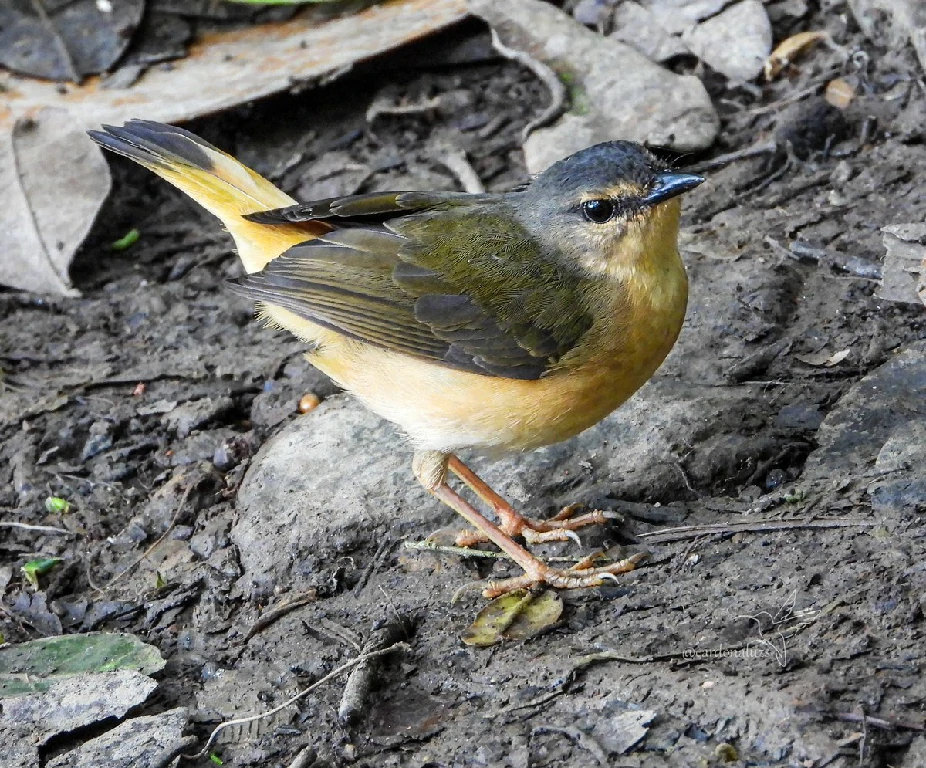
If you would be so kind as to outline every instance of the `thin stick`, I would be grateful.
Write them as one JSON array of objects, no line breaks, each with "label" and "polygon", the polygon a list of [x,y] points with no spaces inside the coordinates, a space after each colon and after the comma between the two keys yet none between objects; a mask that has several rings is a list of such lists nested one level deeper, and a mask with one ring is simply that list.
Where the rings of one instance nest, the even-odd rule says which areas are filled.
[{"label": "thin stick", "polygon": [[758,533],[800,529],[821,528],[874,527],[876,523],[871,521],[840,518],[829,520],[818,520],[806,519],[789,521],[771,520],[726,524],[712,524],[697,526],[684,526],[637,534],[640,538],[644,538],[653,543],[666,543],[684,540],[706,535],[730,535],[741,532]]},{"label": "thin stick", "polygon": [[122,577],[150,555],[167,537],[174,527],[179,517],[194,486],[191,484],[185,491],[167,528],[161,536],[142,554],[110,580],[106,586],[102,588],[101,592],[105,592],[111,589],[115,584]]},{"label": "thin stick", "polygon": [[214,743],[216,738],[221,731],[232,726],[246,724],[272,716],[294,703],[325,683],[358,665],[370,659],[385,655],[400,649],[408,650],[409,646],[403,642],[398,642],[384,649],[364,653],[340,666],[311,685],[271,710],[260,714],[231,720],[220,723],[212,732],[200,752],[193,755],[180,755],[186,760],[196,760],[204,757]]},{"label": "thin stick", "polygon": [[451,171],[466,192],[472,194],[483,194],[487,190],[463,150],[447,146],[441,146],[434,158]]},{"label": "thin stick", "polygon": [[567,94],[566,88],[553,69],[524,51],[517,50],[509,47],[502,42],[493,28],[491,31],[493,47],[504,57],[514,61],[531,70],[548,88],[551,98],[551,103],[541,114],[526,125],[522,132],[522,141],[526,139],[533,131],[550,123],[562,114],[565,109]]},{"label": "thin stick", "polygon": [[[406,549],[431,551],[437,553],[451,554],[463,557],[479,557],[497,559],[509,559],[503,552],[488,551],[466,547],[446,545],[437,545],[427,540],[417,541],[406,541],[402,543]],[[545,562],[552,562],[575,563],[583,559],[579,557],[556,556],[545,558]]]},{"label": "thin stick", "polygon": [[479,557],[497,559],[507,559],[507,556],[501,552],[488,551],[457,546],[443,545],[438,545],[426,540],[421,541],[403,541],[404,548],[416,550],[423,550],[456,555],[463,557]]},{"label": "thin stick", "polygon": [[53,526],[37,525],[33,525],[10,521],[0,521],[0,527],[7,527],[30,531],[66,535],[77,535],[73,532],[66,529]]},{"label": "thin stick", "polygon": [[311,588],[300,594],[292,597],[285,602],[271,608],[259,617],[253,624],[244,637],[243,642],[247,643],[251,638],[284,616],[298,608],[316,601],[318,597],[318,590]]},{"label": "thin stick", "polygon": [[776,152],[778,147],[777,142],[772,141],[770,142],[758,143],[744,149],[717,156],[717,157],[692,165],[688,170],[694,173],[700,173],[723,167],[733,162],[767,154],[772,154]]}]

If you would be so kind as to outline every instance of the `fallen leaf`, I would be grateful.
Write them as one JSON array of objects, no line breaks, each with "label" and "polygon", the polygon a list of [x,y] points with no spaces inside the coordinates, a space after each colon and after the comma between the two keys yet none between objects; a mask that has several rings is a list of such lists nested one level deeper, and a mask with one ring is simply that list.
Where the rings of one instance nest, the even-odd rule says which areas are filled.
[{"label": "fallen leaf", "polygon": [[799,57],[804,54],[821,41],[829,39],[828,33],[821,31],[805,31],[791,36],[780,43],[767,58],[763,67],[763,71],[766,81],[770,81],[779,75],[782,71]]},{"label": "fallen leaf", "polygon": [[474,621],[461,636],[461,640],[467,645],[485,647],[507,640],[522,640],[532,636],[553,625],[559,620],[563,609],[562,601],[554,591],[548,590],[538,594],[525,590],[519,590],[499,597],[487,604],[477,615]]},{"label": "fallen leaf", "polygon": [[62,559],[57,557],[51,557],[49,558],[41,558],[32,560],[24,564],[20,570],[28,583],[36,589],[39,589],[39,576],[45,575],[62,562]]},{"label": "fallen leaf", "polygon": [[0,648],[0,698],[47,690],[54,682],[68,676],[90,672],[111,672],[119,670],[134,670],[148,675],[163,669],[165,662],[158,650],[132,635],[119,633],[88,633],[80,635],[60,635]]},{"label": "fallen leaf", "polygon": [[794,355],[796,359],[808,365],[816,367],[833,367],[846,359],[851,353],[851,349],[844,349],[832,354],[824,350],[814,353]]},{"label": "fallen leaf", "polygon": [[304,87],[344,73],[356,64],[463,20],[467,13],[466,0],[402,0],[370,7],[356,14],[321,22],[303,13],[287,22],[256,25],[247,29],[209,34],[190,46],[189,55],[167,69],[151,68],[128,88],[104,88],[98,76],[90,77],[84,85],[60,92],[56,83],[31,79],[0,69],[0,88],[4,106],[0,110],[0,262],[0,284],[36,292],[74,295],[66,273],[73,255],[92,223],[110,187],[108,168],[98,147],[82,134],[84,129],[141,118],[174,123],[217,112],[279,92]]},{"label": "fallen leaf", "polygon": [[123,54],[140,22],[145,6],[144,0],[120,0],[105,10],[97,0],[74,0],[66,3],[0,3],[0,65],[30,76],[52,80],[80,82],[84,76],[108,71]]},{"label": "fallen leaf", "polygon": [[0,253],[0,284],[41,293],[56,293],[73,296],[79,294],[71,288],[68,272],[71,259],[85,237],[110,189],[111,181],[107,164],[100,149],[85,135],[84,126],[65,110],[48,108],[16,120],[10,131],[4,132],[0,125]]}]

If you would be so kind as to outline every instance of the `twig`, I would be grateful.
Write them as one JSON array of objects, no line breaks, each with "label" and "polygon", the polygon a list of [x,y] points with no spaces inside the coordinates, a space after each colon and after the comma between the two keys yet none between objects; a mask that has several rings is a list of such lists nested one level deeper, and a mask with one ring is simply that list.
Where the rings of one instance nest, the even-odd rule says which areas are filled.
[{"label": "twig", "polygon": [[409,646],[403,642],[398,642],[386,648],[361,655],[343,664],[308,687],[288,699],[276,707],[268,711],[257,715],[225,721],[219,724],[211,733],[202,749],[194,755],[180,755],[187,760],[197,760],[205,756],[215,741],[219,733],[225,729],[237,725],[243,725],[266,718],[271,717],[294,703],[322,685],[358,665],[374,658],[386,655],[396,650],[408,650]]},{"label": "twig", "polygon": [[159,538],[144,552],[124,569],[117,574],[99,591],[104,592],[108,591],[127,573],[148,557],[166,538],[173,529],[176,524],[189,496],[193,489],[196,483],[192,483],[186,489],[178,504],[174,514],[167,528]]},{"label": "twig", "polygon": [[310,765],[316,761],[317,754],[311,746],[305,746],[298,754],[293,761],[289,764],[288,768],[309,768]]},{"label": "twig", "polygon": [[[345,685],[338,711],[339,720],[346,725],[354,724],[364,708],[378,671],[378,665],[368,659],[355,667],[350,674]],[[368,655],[398,642],[406,633],[403,622],[399,620],[390,622],[372,632],[370,637],[364,645],[361,655]]]},{"label": "twig", "polygon": [[531,70],[548,88],[551,98],[551,103],[542,113],[527,124],[522,131],[522,141],[526,139],[533,131],[550,123],[563,113],[567,97],[567,91],[565,86],[553,69],[524,51],[520,51],[509,47],[502,42],[493,28],[491,31],[493,47],[503,56],[520,64]]},{"label": "twig", "polygon": [[810,261],[816,263],[822,262],[830,266],[864,279],[876,281],[882,277],[882,269],[880,264],[856,257],[836,253],[820,248],[813,248],[805,243],[795,242],[786,247],[770,236],[765,236],[764,241],[779,253],[797,261]]},{"label": "twig", "polygon": [[830,78],[825,78],[806,88],[792,94],[787,97],[763,106],[742,110],[747,114],[754,116],[763,114],[767,112],[774,111],[792,103],[799,101],[815,93],[828,82]]},{"label": "twig", "polygon": [[38,525],[34,525],[10,521],[0,521],[0,527],[7,527],[30,531],[66,535],[75,535],[73,532],[66,529],[53,526]]},{"label": "twig", "polygon": [[470,163],[464,151],[456,148],[440,146],[435,154],[435,159],[453,173],[465,191],[471,194],[483,194],[487,190],[473,167]]},{"label": "twig", "polygon": [[488,551],[457,546],[443,545],[438,545],[427,540],[419,541],[406,541],[402,542],[405,548],[415,550],[425,550],[439,553],[452,554],[464,557],[479,557],[497,559],[506,559],[507,556],[501,552]]},{"label": "twig", "polygon": [[293,597],[285,602],[266,611],[255,621],[244,637],[245,644],[254,636],[287,614],[296,609],[317,600],[318,594],[317,590],[313,588]]},{"label": "twig", "polygon": [[837,712],[832,715],[839,721],[859,723],[883,730],[894,730],[898,729],[922,732],[926,729],[923,725],[901,722],[895,722],[884,719],[851,712]]},{"label": "twig", "polygon": [[706,535],[731,535],[742,532],[758,533],[800,529],[821,528],[871,527],[877,524],[871,521],[840,518],[839,519],[823,520],[804,519],[783,521],[779,520],[771,520],[726,524],[712,524],[697,526],[684,526],[637,534],[641,538],[653,543],[668,543]]},{"label": "twig", "polygon": [[711,159],[692,165],[688,170],[694,173],[700,173],[720,168],[737,161],[767,154],[774,154],[778,148],[777,142],[771,141],[772,142],[757,143],[747,148],[721,155]]}]

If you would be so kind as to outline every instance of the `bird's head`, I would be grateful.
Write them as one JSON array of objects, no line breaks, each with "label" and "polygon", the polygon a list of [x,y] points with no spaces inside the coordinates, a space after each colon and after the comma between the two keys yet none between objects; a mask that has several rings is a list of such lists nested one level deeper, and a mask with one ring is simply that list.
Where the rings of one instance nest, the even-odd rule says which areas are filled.
[{"label": "bird's head", "polygon": [[701,176],[669,171],[658,159],[639,144],[626,141],[613,141],[585,149],[557,162],[537,177],[525,191],[519,213],[528,230],[546,242],[556,252],[587,274],[619,277],[642,266],[642,262],[675,257],[680,206],[676,197],[705,181]]}]

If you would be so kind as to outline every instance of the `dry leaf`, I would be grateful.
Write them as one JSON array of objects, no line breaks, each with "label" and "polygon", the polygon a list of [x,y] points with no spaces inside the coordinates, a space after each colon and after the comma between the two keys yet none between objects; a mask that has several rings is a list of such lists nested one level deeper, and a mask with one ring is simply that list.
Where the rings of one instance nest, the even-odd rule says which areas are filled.
[{"label": "dry leaf", "polygon": [[[322,22],[301,15],[287,22],[257,25],[244,30],[209,35],[192,46],[188,57],[175,63],[171,69],[151,68],[129,88],[102,88],[99,78],[89,78],[86,84],[60,93],[55,83],[24,78],[0,68],[0,93],[7,108],[0,111],[0,283],[37,292],[74,295],[66,276],[71,257],[89,229],[110,186],[108,169],[97,146],[82,133],[103,123],[119,124],[136,117],[173,123],[224,110],[268,95],[338,76],[357,63],[437,31],[466,17],[466,0],[401,0],[367,8],[359,13]],[[30,116],[36,119],[37,130],[28,128]]]},{"label": "dry leaf", "polygon": [[802,355],[795,355],[796,359],[808,365],[819,367],[821,366],[830,367],[837,365],[850,356],[851,350],[847,348],[831,354],[824,350],[814,353]]},{"label": "dry leaf", "polygon": [[465,644],[480,647],[486,647],[507,640],[515,640],[526,639],[555,624],[562,614],[563,606],[561,599],[554,591],[548,590],[538,594],[525,590],[520,590],[503,595],[490,602],[477,615],[474,621],[460,637]]},{"label": "dry leaf", "polygon": [[0,3],[0,65],[33,77],[55,80],[79,82],[87,75],[108,71],[120,58],[131,41],[145,10],[144,0],[120,0],[104,9],[97,0],[76,0],[52,3],[42,3]]},{"label": "dry leaf", "polygon": [[763,70],[766,81],[770,81],[779,75],[782,70],[822,40],[829,40],[827,32],[820,31],[812,32],[808,31],[796,34],[783,41],[774,49],[765,62]]},{"label": "dry leaf", "polygon": [[63,109],[44,109],[29,117],[18,118],[9,132],[0,131],[0,244],[3,248],[0,263],[0,284],[41,293],[78,294],[70,286],[68,270],[71,259],[86,235],[110,189],[111,182],[107,164],[100,150],[85,134],[83,125]]}]

